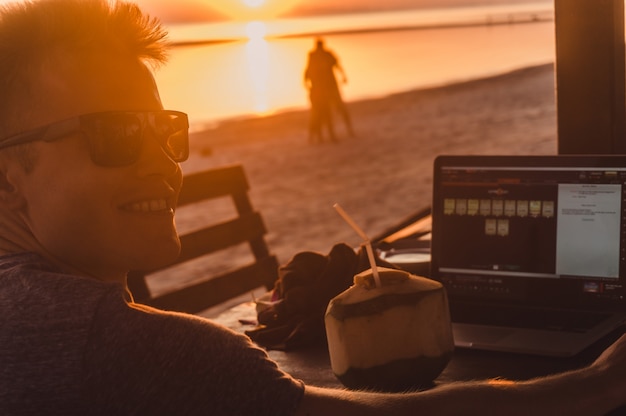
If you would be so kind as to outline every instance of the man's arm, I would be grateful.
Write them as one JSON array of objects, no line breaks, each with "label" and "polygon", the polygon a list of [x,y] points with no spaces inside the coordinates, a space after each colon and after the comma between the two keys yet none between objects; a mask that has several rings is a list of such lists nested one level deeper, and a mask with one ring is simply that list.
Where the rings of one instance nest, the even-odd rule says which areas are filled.
[{"label": "man's arm", "polygon": [[435,388],[424,392],[399,394],[374,393],[326,389],[307,386],[304,397],[298,409],[297,415],[316,415],[339,414],[346,416],[357,415],[363,416],[389,414],[400,415],[444,415],[491,414],[512,416],[517,415],[602,415],[626,403],[626,335],[610,347],[591,365],[582,369],[547,377],[518,382],[502,380],[493,380],[451,384]]},{"label": "man's arm", "polygon": [[347,77],[346,73],[341,65],[340,65],[339,61],[336,61],[335,67],[341,76],[342,83],[346,84],[347,82]]}]

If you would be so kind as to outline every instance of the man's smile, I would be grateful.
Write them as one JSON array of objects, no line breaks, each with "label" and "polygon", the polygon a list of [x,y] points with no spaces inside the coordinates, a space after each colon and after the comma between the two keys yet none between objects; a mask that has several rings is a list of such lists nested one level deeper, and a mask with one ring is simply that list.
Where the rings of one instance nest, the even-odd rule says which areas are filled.
[{"label": "man's smile", "polygon": [[173,214],[174,210],[170,205],[167,199],[154,199],[148,200],[140,201],[128,204],[121,207],[122,210],[130,212],[148,213],[159,212],[165,212]]}]

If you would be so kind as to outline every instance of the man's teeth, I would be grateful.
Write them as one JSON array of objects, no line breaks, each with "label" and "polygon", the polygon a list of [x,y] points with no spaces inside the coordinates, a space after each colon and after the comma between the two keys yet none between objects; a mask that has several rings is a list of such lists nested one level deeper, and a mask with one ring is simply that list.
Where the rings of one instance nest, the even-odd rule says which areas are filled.
[{"label": "man's teeth", "polygon": [[161,199],[157,200],[151,200],[138,202],[127,205],[126,208],[127,209],[134,212],[154,212],[161,211],[170,210],[167,203],[166,199]]}]

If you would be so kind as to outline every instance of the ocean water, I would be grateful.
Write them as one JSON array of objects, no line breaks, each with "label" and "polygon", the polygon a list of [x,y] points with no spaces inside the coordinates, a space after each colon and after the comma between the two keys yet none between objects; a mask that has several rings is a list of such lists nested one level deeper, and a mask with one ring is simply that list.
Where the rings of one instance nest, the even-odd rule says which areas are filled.
[{"label": "ocean water", "polygon": [[327,45],[338,57],[347,74],[348,83],[343,86],[344,99],[349,101],[382,96],[412,89],[443,85],[505,72],[527,66],[555,62],[554,26],[550,5],[544,2],[505,6],[456,8],[332,16],[264,22],[235,22],[201,25],[170,26],[171,39],[179,45],[171,50],[169,63],[155,72],[163,103],[168,108],[184,111],[189,114],[192,130],[204,129],[224,119],[265,115],[287,110],[308,108],[307,97],[303,82],[303,74],[308,51],[312,48],[316,36],[323,35]]}]

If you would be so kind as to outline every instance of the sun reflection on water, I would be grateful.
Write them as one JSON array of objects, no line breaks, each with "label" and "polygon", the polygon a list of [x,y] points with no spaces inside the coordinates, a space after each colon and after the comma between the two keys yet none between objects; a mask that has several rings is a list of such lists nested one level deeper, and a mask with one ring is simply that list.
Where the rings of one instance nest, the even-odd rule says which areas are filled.
[{"label": "sun reflection on water", "polygon": [[246,45],[245,50],[246,54],[248,75],[251,82],[254,109],[258,114],[263,114],[269,112],[269,93],[270,58],[268,42],[261,36],[256,36],[250,38]]}]

